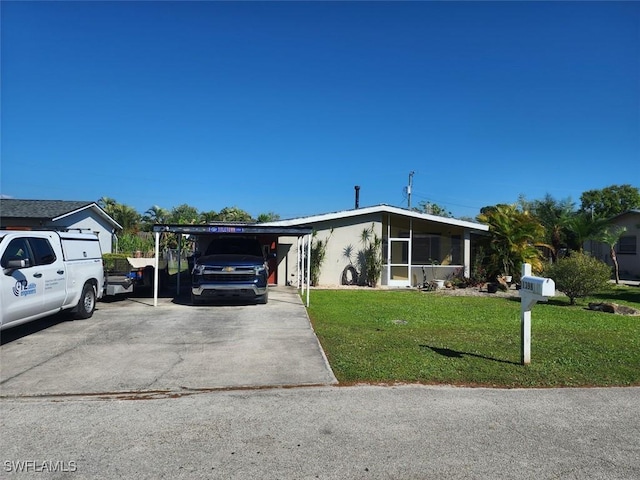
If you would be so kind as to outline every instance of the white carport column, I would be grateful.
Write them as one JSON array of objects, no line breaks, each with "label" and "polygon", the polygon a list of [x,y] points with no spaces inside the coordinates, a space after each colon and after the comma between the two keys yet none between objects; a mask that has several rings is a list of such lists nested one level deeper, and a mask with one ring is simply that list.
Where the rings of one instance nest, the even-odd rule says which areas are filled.
[{"label": "white carport column", "polygon": [[296,284],[296,288],[298,289],[302,288],[304,294],[303,275],[303,257],[302,252],[303,247],[304,237],[298,236],[297,241],[297,261]]},{"label": "white carport column", "polygon": [[155,247],[154,270],[154,307],[157,306],[158,300],[158,295],[159,273],[159,246],[160,232],[156,231],[155,234]]},{"label": "white carport column", "polygon": [[312,238],[310,234],[307,238],[307,251],[306,274],[306,283],[307,287],[306,296],[306,306],[309,307],[309,303],[310,281],[310,274],[311,252],[311,248]]},{"label": "white carport column", "polygon": [[463,276],[466,278],[470,278],[471,256],[471,235],[469,230],[465,229],[463,233],[463,269],[464,267]]}]

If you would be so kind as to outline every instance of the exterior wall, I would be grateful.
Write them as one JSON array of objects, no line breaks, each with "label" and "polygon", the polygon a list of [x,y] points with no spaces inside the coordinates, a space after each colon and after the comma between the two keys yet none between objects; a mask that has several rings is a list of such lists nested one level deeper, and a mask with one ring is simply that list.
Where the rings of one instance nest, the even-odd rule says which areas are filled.
[{"label": "exterior wall", "polygon": [[[636,254],[620,254],[616,245],[616,251],[621,279],[636,280],[640,278],[640,213],[634,212],[629,212],[615,218],[612,223],[616,226],[625,227],[626,231],[622,236],[635,236],[636,244]],[[604,261],[609,265],[613,265],[610,254],[608,245],[597,242],[587,242],[587,250],[596,257]]]},{"label": "exterior wall", "polygon": [[[469,277],[471,264],[471,230],[465,226],[444,223],[427,219],[414,218],[396,213],[382,212],[370,212],[359,215],[312,222],[317,240],[327,240],[326,256],[320,270],[319,286],[336,286],[342,284],[343,271],[351,264],[360,272],[359,252],[364,248],[361,239],[363,230],[373,227],[375,234],[382,239],[383,267],[378,285],[398,287],[418,286],[425,280],[439,279],[444,280],[455,275]],[[298,237],[283,237],[278,239],[278,285],[297,284],[300,258]],[[388,263],[389,248],[391,248],[391,259]]]},{"label": "exterior wall", "polygon": [[88,230],[98,234],[102,253],[112,253],[113,243],[112,227],[107,221],[96,215],[91,215],[91,210],[84,210],[50,223],[45,226],[50,227],[76,229]]},{"label": "exterior wall", "polygon": [[[349,259],[344,252],[351,246],[351,263],[357,267],[357,252],[363,248],[360,241],[362,230],[370,228],[373,224],[375,233],[382,239],[382,225],[380,220],[381,214],[370,214],[355,218],[338,219],[324,222],[319,222],[313,225],[317,240],[328,240],[325,259],[320,269],[319,284],[325,286],[340,285],[343,271],[350,263]],[[282,237],[278,239],[278,285],[284,285],[290,282],[295,284],[299,271],[298,262],[297,237]]]},{"label": "exterior wall", "polygon": [[298,237],[280,236],[277,242],[277,285],[296,285],[299,271],[298,266],[299,257],[298,256]]}]

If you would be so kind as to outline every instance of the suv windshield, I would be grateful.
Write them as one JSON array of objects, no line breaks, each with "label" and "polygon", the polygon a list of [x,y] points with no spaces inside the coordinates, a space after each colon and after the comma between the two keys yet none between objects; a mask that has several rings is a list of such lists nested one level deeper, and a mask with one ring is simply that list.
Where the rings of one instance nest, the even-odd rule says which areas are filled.
[{"label": "suv windshield", "polygon": [[236,254],[257,256],[261,257],[263,256],[261,248],[259,243],[256,239],[243,237],[223,237],[214,239],[208,247],[205,255]]}]

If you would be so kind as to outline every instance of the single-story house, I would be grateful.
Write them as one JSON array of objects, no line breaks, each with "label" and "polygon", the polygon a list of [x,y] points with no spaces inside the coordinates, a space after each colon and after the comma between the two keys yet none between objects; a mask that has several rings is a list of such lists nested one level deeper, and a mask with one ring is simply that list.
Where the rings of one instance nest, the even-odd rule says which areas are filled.
[{"label": "single-story house", "polygon": [[[619,267],[620,277],[627,280],[640,280],[640,210],[634,209],[615,216],[609,220],[609,224],[613,227],[623,227],[626,229],[615,246],[616,255]],[[610,249],[608,245],[599,242],[591,241],[587,241],[586,250],[596,257],[604,261],[610,265],[613,265],[610,254]]]},{"label": "single-story house", "polygon": [[[424,280],[445,279],[455,275],[469,277],[471,268],[471,246],[474,235],[486,234],[490,227],[479,223],[422,213],[382,204],[380,205],[292,219],[269,222],[261,225],[278,226],[302,226],[311,227],[315,233],[314,240],[326,241],[326,255],[320,269],[318,285],[330,286],[343,284],[361,272],[360,259],[365,245],[361,242],[363,230],[368,230],[380,239],[383,264],[379,285],[391,287],[410,287],[420,285]],[[282,236],[278,240],[278,266],[276,281],[279,285],[295,283],[299,277],[299,238]]]},{"label": "single-story house", "polygon": [[112,253],[113,240],[117,231],[122,230],[121,226],[100,207],[96,202],[82,201],[46,200],[32,200],[10,199],[2,198],[0,202],[0,229],[48,229],[90,232],[98,235],[103,253]]}]

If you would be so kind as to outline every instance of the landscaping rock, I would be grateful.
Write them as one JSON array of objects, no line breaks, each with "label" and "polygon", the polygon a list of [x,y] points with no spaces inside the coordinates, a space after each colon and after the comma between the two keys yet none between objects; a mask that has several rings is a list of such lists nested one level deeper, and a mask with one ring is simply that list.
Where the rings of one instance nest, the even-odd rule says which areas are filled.
[{"label": "landscaping rock", "polygon": [[640,310],[630,307],[613,303],[602,302],[598,303],[592,303],[594,302],[588,304],[589,309],[599,311],[621,315],[627,315],[636,316],[640,315]]}]

